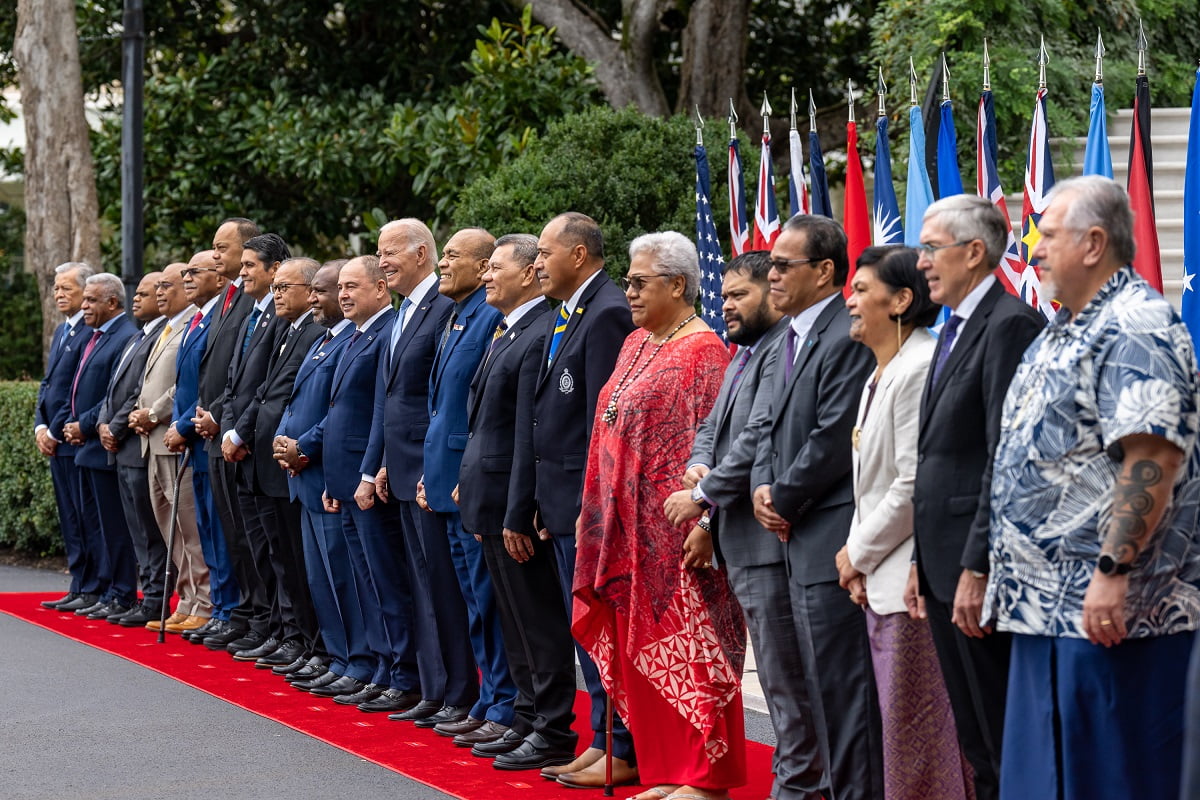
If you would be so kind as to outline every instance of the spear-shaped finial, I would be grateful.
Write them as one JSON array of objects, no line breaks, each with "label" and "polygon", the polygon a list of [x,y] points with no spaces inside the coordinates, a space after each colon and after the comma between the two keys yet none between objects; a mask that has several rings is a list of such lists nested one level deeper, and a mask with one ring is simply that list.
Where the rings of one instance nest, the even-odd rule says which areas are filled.
[{"label": "spear-shaped finial", "polygon": [[909,74],[910,92],[910,105],[914,106],[918,105],[917,96],[917,77],[912,59],[910,55],[910,70]]},{"label": "spear-shaped finial", "polygon": [[991,91],[990,72],[990,56],[986,37],[983,42],[983,91]]},{"label": "spear-shaped finial", "polygon": [[810,131],[817,131],[816,116],[816,108],[811,89],[809,91],[809,112],[808,110]]},{"label": "spear-shaped finial", "polygon": [[769,135],[770,131],[769,124],[769,119],[772,112],[772,109],[767,98],[767,94],[764,90],[764,95],[762,104],[760,108],[760,113],[763,118],[763,132],[764,136]]},{"label": "spear-shaped finial", "polygon": [[848,121],[852,123],[856,122],[854,103],[854,86],[852,80],[847,80],[847,87],[848,119]]},{"label": "spear-shaped finial", "polygon": [[797,110],[798,108],[796,98],[795,88],[791,88],[790,107],[790,131],[797,131]]},{"label": "spear-shaped finial", "polygon": [[728,120],[730,136],[731,140],[737,138],[737,123],[739,119],[734,106],[734,102],[731,97],[729,100],[729,113]]},{"label": "spear-shaped finial", "polygon": [[887,93],[887,86],[884,80],[881,66],[877,68],[877,117],[886,117],[886,109],[885,100]]},{"label": "spear-shaped finial", "polygon": [[1137,44],[1138,54],[1138,61],[1137,72],[1138,76],[1142,76],[1146,75],[1146,52],[1148,48],[1148,41],[1145,34],[1143,24],[1141,19],[1139,19],[1139,27]]},{"label": "spear-shaped finial", "polygon": [[1106,51],[1103,43],[1101,31],[1098,28],[1095,52],[1095,72],[1094,83],[1098,85],[1103,85],[1103,61]]},{"label": "spear-shaped finial", "polygon": [[703,146],[703,134],[704,120],[701,115],[697,103],[694,107],[695,111],[695,120],[696,142],[696,146]]},{"label": "spear-shaped finial", "polygon": [[948,64],[945,53],[943,50],[942,57],[942,67],[943,89],[942,96],[943,102],[950,102],[950,74],[948,68]]},{"label": "spear-shaped finial", "polygon": [[1047,85],[1046,82],[1046,67],[1049,61],[1048,52],[1046,48],[1043,35],[1041,38],[1038,58],[1039,74],[1039,89],[1045,89]]}]

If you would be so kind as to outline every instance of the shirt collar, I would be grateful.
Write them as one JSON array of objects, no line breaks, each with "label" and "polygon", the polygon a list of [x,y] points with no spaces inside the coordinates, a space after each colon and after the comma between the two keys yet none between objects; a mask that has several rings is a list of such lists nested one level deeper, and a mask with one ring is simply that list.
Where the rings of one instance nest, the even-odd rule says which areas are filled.
[{"label": "shirt collar", "polygon": [[352,325],[350,320],[344,318],[330,328],[329,331],[332,337],[336,337],[344,330]]},{"label": "shirt collar", "polygon": [[408,296],[410,303],[414,305],[420,302],[429,295],[430,290],[438,283],[439,277],[436,272],[430,272],[426,277],[421,280]]},{"label": "shirt collar", "polygon": [[957,308],[952,309],[953,315],[957,316],[965,322],[972,315],[996,280],[995,275],[989,274],[975,287],[970,291]]},{"label": "shirt collar", "polygon": [[824,309],[836,299],[842,300],[841,292],[835,292],[828,297],[815,303],[802,311],[793,318],[790,323],[799,340],[807,339],[813,325]]},{"label": "shirt collar", "polygon": [[161,315],[144,324],[142,330],[143,336],[148,336],[158,332],[158,329],[162,327],[166,322],[166,318]]},{"label": "shirt collar", "polygon": [[179,329],[181,325],[191,318],[195,313],[193,304],[190,304],[169,320],[169,324],[173,331]]},{"label": "shirt collar", "polygon": [[291,323],[290,327],[294,330],[298,330],[305,321],[313,313],[311,308]]},{"label": "shirt collar", "polygon": [[66,319],[67,325],[72,329],[76,328],[82,320],[83,316],[83,312],[82,309]]},{"label": "shirt collar", "polygon": [[373,315],[361,326],[357,328],[358,331],[363,332],[369,330],[374,323],[382,316],[393,308],[389,305],[384,305],[384,307],[382,308]]},{"label": "shirt collar", "polygon": [[507,315],[504,319],[506,328],[510,329],[532,309],[540,303],[545,303],[545,298],[540,296],[534,298],[519,306]]},{"label": "shirt collar", "polygon": [[582,295],[590,284],[597,279],[597,276],[606,274],[602,267],[586,279],[577,289],[566,303],[566,308],[568,317],[574,313],[581,299]]},{"label": "shirt collar", "polygon": [[213,308],[219,301],[223,300],[224,292],[222,292],[205,302],[205,304],[200,308],[201,314],[206,318]]},{"label": "shirt collar", "polygon": [[108,320],[98,328],[96,330],[106,333],[111,329],[111,327],[119,321],[121,317],[125,316],[125,312],[123,311]]}]

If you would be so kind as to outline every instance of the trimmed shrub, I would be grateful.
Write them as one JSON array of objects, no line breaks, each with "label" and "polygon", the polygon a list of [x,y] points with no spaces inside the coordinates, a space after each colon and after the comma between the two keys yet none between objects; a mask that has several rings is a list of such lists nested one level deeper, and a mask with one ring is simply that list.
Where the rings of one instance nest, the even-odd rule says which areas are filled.
[{"label": "trimmed shrub", "polygon": [[33,423],[38,387],[37,381],[0,381],[0,546],[11,547],[36,556],[54,555],[63,551],[52,484],[47,459],[39,453],[34,442]]}]

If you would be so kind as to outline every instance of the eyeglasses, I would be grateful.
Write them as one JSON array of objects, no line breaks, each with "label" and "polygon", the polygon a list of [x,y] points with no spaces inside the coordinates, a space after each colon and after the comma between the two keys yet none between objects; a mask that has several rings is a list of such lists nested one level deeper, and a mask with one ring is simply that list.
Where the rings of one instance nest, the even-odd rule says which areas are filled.
[{"label": "eyeglasses", "polygon": [[942,245],[938,245],[922,242],[917,245],[918,254],[926,256],[932,259],[936,252],[945,249],[963,246],[975,241],[973,238],[968,240],[962,240]]},{"label": "eyeglasses", "polygon": [[310,288],[312,284],[306,283],[274,283],[269,286],[271,292],[278,294],[286,291],[294,287],[299,287]]},{"label": "eyeglasses", "polygon": [[194,277],[201,272],[220,272],[220,270],[213,268],[189,268],[182,269],[181,276],[186,279]]},{"label": "eyeglasses", "polygon": [[624,291],[628,292],[631,288],[638,293],[642,291],[652,278],[662,278],[669,279],[673,276],[658,274],[647,276],[641,276],[625,277],[621,278],[621,285]]},{"label": "eyeglasses", "polygon": [[161,290],[165,291],[174,288],[175,284],[171,282],[161,281],[153,284],[153,290]]},{"label": "eyeglasses", "polygon": [[796,259],[770,259],[769,263],[771,268],[781,274],[786,273],[793,264],[803,264],[818,263],[828,259],[820,258],[798,258]]}]

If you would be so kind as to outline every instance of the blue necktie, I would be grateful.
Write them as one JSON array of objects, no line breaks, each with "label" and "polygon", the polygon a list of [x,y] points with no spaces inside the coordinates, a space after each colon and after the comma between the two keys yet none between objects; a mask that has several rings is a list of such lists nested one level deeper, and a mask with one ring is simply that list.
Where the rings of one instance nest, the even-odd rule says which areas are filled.
[{"label": "blue necktie", "polygon": [[547,364],[552,363],[567,327],[569,318],[565,302],[559,308],[558,319],[553,330],[550,346]]},{"label": "blue necktie", "polygon": [[406,298],[402,301],[398,316],[394,323],[392,331],[389,353],[389,355],[393,354],[397,343],[403,331],[404,324],[407,311],[413,304],[410,299]]},{"label": "blue necktie", "polygon": [[942,370],[948,359],[960,325],[964,319],[956,315],[951,315],[943,327],[935,364],[931,386],[936,386]]},{"label": "blue necktie", "polygon": [[259,308],[255,307],[252,311],[249,318],[249,323],[242,343],[241,356],[244,357],[249,347],[252,336],[262,312]]}]

